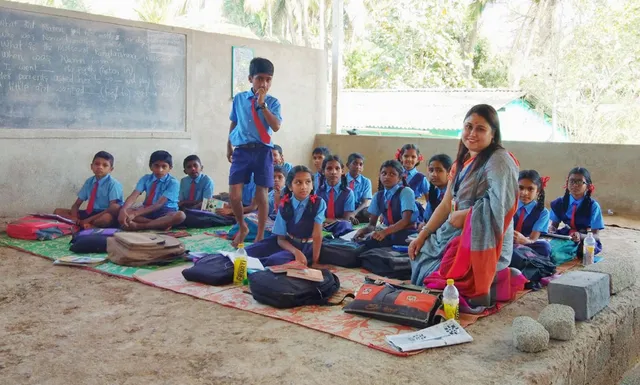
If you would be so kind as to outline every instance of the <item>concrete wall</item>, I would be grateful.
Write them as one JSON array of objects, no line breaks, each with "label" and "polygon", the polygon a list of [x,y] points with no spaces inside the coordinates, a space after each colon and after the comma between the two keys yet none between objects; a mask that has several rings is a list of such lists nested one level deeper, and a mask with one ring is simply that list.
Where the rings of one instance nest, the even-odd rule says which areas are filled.
[{"label": "concrete wall", "polygon": [[[543,174],[551,177],[547,190],[547,203],[564,193],[563,187],[569,170],[576,166],[586,167],[591,173],[596,189],[594,196],[600,203],[604,212],[611,208],[617,215],[640,218],[640,178],[637,177],[638,147],[634,146],[615,145],[559,143],[505,142],[504,146],[518,158],[522,169],[534,169]],[[332,135],[317,135],[316,145],[326,146],[339,155],[346,161],[346,157],[353,152],[362,152],[366,158],[364,175],[371,179],[375,190],[377,183],[377,173],[380,165],[384,160],[392,159],[397,149],[407,143],[416,143],[428,162],[429,157],[437,153],[445,153],[454,158],[457,152],[458,140],[440,139],[422,139],[416,138]],[[420,172],[426,172],[426,164],[419,165]]]},{"label": "concrete wall", "polygon": [[154,30],[186,33],[187,40],[187,131],[180,133],[121,132],[93,132],[61,130],[18,130],[0,129],[0,216],[14,216],[36,211],[49,211],[57,207],[70,207],[85,179],[92,175],[89,166],[93,156],[99,150],[109,151],[116,157],[114,175],[123,185],[126,197],[133,189],[138,178],[149,171],[148,164],[149,155],[155,150],[162,149],[169,151],[174,158],[173,176],[183,178],[182,161],[187,155],[194,153],[200,156],[205,166],[205,172],[214,179],[216,191],[227,191],[229,164],[225,157],[231,102],[231,81],[232,45],[254,48],[255,55],[269,58],[275,64],[275,75],[270,93],[281,100],[283,120],[281,132],[275,134],[274,141],[283,146],[287,160],[296,163],[305,162],[311,151],[315,135],[325,126],[326,96],[326,54],[322,51],[224,35],[213,34],[54,9],[0,1],[0,6],[37,12],[133,26]]}]

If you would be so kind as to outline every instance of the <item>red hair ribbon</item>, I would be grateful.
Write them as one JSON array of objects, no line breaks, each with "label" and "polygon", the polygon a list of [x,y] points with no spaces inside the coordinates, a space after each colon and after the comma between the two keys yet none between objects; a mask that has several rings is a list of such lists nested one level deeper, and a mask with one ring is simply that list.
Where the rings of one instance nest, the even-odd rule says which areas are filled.
[{"label": "red hair ribbon", "polygon": [[595,185],[593,184],[589,184],[587,188],[587,189],[592,195],[595,191]]},{"label": "red hair ribbon", "polygon": [[288,194],[286,194],[282,199],[281,197],[280,206],[282,208],[284,208],[285,204],[289,202],[290,202],[290,198]]},{"label": "red hair ribbon", "polygon": [[314,194],[311,194],[309,198],[311,203],[314,204],[315,204],[318,196]]},{"label": "red hair ribbon", "polygon": [[545,189],[547,186],[547,184],[550,179],[550,177],[548,176],[543,176],[545,177],[541,177],[541,185],[542,189]]},{"label": "red hair ribbon", "polygon": [[400,160],[401,158],[402,153],[402,149],[400,148],[398,148],[395,154],[395,159]]},{"label": "red hair ribbon", "polygon": [[424,158],[422,154],[419,154],[418,157],[418,162],[420,162],[424,161]]}]

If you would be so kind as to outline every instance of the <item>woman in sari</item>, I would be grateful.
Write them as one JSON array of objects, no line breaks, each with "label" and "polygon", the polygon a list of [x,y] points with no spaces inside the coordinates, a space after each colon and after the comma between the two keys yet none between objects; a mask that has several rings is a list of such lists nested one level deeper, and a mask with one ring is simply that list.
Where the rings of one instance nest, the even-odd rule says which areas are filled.
[{"label": "woman in sari", "polygon": [[[452,278],[461,295],[479,304],[488,305],[493,282],[505,279],[508,285],[510,272],[508,268],[512,253],[513,226],[512,221],[517,205],[518,183],[518,164],[514,157],[502,147],[498,115],[493,107],[484,104],[473,106],[466,115],[456,161],[451,170],[446,195],[418,236],[409,246],[409,255],[412,260],[412,283],[433,288],[445,288],[447,278]],[[506,288],[510,292],[499,296],[498,300],[510,300],[506,296],[513,298],[510,288]]]}]

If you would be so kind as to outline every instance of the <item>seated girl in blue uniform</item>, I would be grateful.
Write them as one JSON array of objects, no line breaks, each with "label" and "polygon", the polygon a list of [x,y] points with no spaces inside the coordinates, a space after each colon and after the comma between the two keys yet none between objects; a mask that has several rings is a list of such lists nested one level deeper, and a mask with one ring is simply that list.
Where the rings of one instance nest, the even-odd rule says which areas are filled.
[{"label": "seated girl in blue uniform", "polygon": [[355,196],[352,190],[348,188],[347,179],[343,174],[344,164],[338,155],[330,155],[323,160],[322,169],[323,174],[320,178],[320,186],[317,191],[319,197],[320,197],[327,203],[325,231],[330,232],[337,237],[353,231],[352,221],[358,223],[354,216],[355,206]]},{"label": "seated girl in blue uniform", "polygon": [[429,221],[433,213],[442,200],[446,192],[449,180],[449,175],[453,163],[451,158],[445,154],[438,154],[431,157],[428,164],[428,169],[429,189],[427,195],[427,203],[423,219],[425,224]]},{"label": "seated girl in blue uniform", "polygon": [[[402,164],[403,170],[403,174],[406,178],[407,183],[414,193],[416,199],[423,197],[428,201],[429,183],[426,176],[419,172],[417,168],[424,159],[418,147],[413,144],[406,144],[396,151],[396,159]],[[424,221],[424,206],[419,202],[417,203],[418,213],[418,219],[420,222]]]},{"label": "seated girl in blue uniform", "polygon": [[549,242],[543,240],[539,240],[540,235],[547,232],[549,225],[549,212],[545,207],[545,187],[550,177],[541,177],[537,171],[533,170],[524,170],[519,172],[519,198],[518,207],[513,220],[514,226],[514,243],[517,245],[526,245],[541,255],[548,257],[551,255],[551,248]]},{"label": "seated girl in blue uniform", "polygon": [[[591,195],[595,189],[589,172],[586,168],[576,167],[571,170],[567,179],[564,196],[558,198],[551,203],[550,221],[552,222],[549,228],[549,233],[554,233],[562,235],[569,235],[573,241],[578,244],[577,253],[578,258],[582,258],[582,241],[586,238],[587,230],[591,229],[594,237],[597,242],[595,252],[596,255],[602,251],[602,245],[598,234],[599,230],[604,229],[604,223],[600,205]],[[561,222],[565,225],[563,228],[557,229]]]},{"label": "seated girl in blue uniform", "polygon": [[[407,237],[416,232],[416,224],[418,219],[417,212],[418,211],[413,191],[407,186],[406,179],[402,176],[403,172],[402,164],[395,160],[387,160],[380,166],[378,192],[373,195],[372,201],[369,207],[370,219],[368,226],[359,230],[354,237],[354,241],[363,243],[367,249],[397,245],[408,245]],[[380,216],[385,229],[376,230],[376,225]],[[364,235],[373,232],[370,239],[365,240]]]},{"label": "seated girl in blue uniform", "polygon": [[325,217],[326,205],[324,201],[314,194],[312,173],[306,166],[294,166],[287,176],[286,184],[272,231],[273,236],[248,246],[246,250],[249,256],[260,259],[264,266],[271,266],[284,264],[294,260],[308,265],[318,262],[322,240],[322,227]]}]

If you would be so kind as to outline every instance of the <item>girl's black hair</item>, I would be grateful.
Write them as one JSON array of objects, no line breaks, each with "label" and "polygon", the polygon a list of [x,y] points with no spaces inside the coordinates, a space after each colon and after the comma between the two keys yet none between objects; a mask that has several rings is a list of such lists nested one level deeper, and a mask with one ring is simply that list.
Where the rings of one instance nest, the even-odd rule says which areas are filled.
[{"label": "girl's black hair", "polygon": [[273,170],[274,174],[276,173],[280,173],[286,176],[287,174],[282,166],[276,165],[274,165]]},{"label": "girl's black hair", "polygon": [[545,193],[541,177],[537,171],[533,170],[524,170],[519,173],[518,181],[523,179],[527,179],[536,185],[538,190],[537,205],[538,209],[544,209],[545,201]]},{"label": "girl's black hair", "polygon": [[586,168],[580,167],[576,167],[571,169],[567,177],[567,185],[565,189],[565,193],[563,197],[563,211],[565,214],[568,210],[570,201],[569,182],[569,177],[573,174],[578,174],[582,175],[585,179],[587,184],[587,190],[585,194],[585,199],[584,203],[578,207],[577,215],[578,214],[590,217],[592,204],[591,192],[589,187],[592,185],[592,181],[590,173]]},{"label": "girl's black hair", "polygon": [[365,157],[360,153],[351,153],[348,157],[346,165],[347,165],[347,167],[354,161],[357,159],[361,159],[364,163],[365,159]]},{"label": "girl's black hair", "polygon": [[[385,168],[390,167],[395,169],[400,177],[404,187],[409,186],[404,175],[404,169],[402,165],[399,161],[395,160],[388,160],[383,162],[380,168],[379,173]],[[384,191],[384,186],[381,181],[379,176],[378,181],[378,191]]]},{"label": "girl's black hair", "polygon": [[[323,187],[326,183],[326,179],[324,175],[324,171],[329,161],[333,161],[338,162],[342,169],[346,168],[341,159],[338,155],[329,155],[323,160],[322,167],[322,172],[319,179],[319,185]],[[348,186],[346,174],[343,172],[341,176],[340,183],[341,183],[340,188],[341,191],[344,191],[348,189]]]},{"label": "girl's black hair", "polygon": [[[483,150],[478,154],[474,163],[472,171],[480,169],[488,160],[496,150],[503,149],[501,142],[500,122],[497,111],[491,106],[486,104],[479,104],[470,109],[465,116],[464,120],[468,119],[472,114],[476,114],[482,117],[486,120],[490,127],[494,136],[488,147]],[[464,163],[469,152],[461,139],[459,143],[458,153],[456,159],[456,166],[458,171],[462,170]]]},{"label": "girl's black hair", "polygon": [[[440,162],[447,172],[451,172],[452,162],[452,158],[445,154],[436,154],[430,158],[428,164],[434,161]],[[431,183],[429,185],[428,200],[430,205],[433,211],[438,206],[440,202],[438,199],[437,187]]]},{"label": "girl's black hair", "polygon": [[[289,203],[280,208],[280,212],[282,217],[287,221],[293,217],[294,211],[291,202],[293,195],[292,189],[290,188],[297,173],[308,173],[312,181],[314,177],[310,169],[303,165],[299,165],[292,168],[287,175],[284,189],[283,196],[287,196]],[[314,204],[307,204],[307,207],[305,208],[305,212],[312,212]],[[311,196],[315,194],[315,185],[311,192],[310,195]]]},{"label": "girl's black hair", "polygon": [[[419,158],[420,156],[420,150],[418,146],[414,144],[405,144],[405,145],[401,147],[400,151],[398,152],[397,159],[402,165],[402,157],[405,151],[410,150],[415,150],[418,157]],[[416,167],[420,166],[420,162],[418,159],[418,161],[415,166]]]}]

